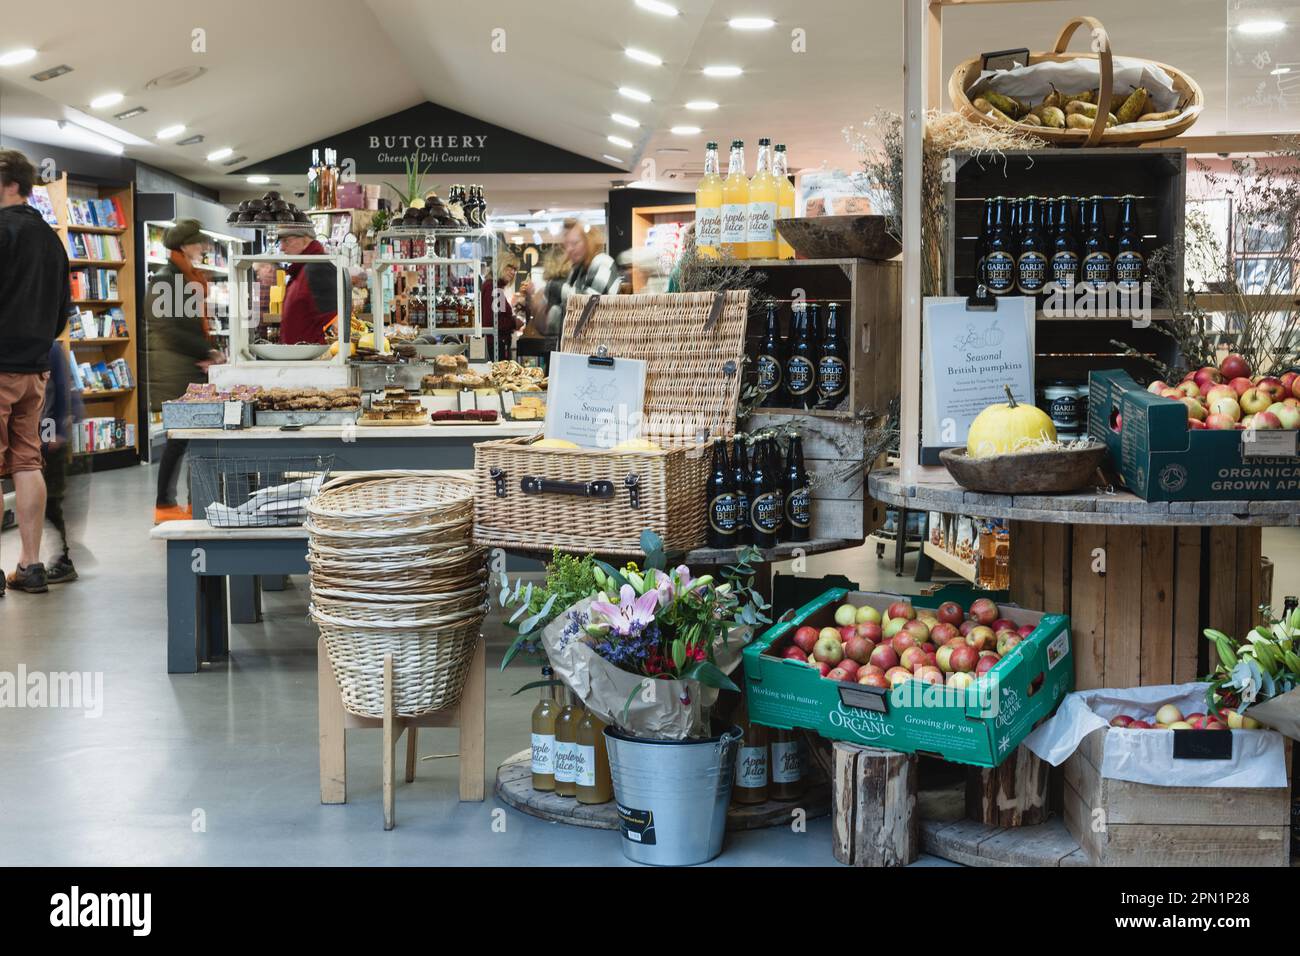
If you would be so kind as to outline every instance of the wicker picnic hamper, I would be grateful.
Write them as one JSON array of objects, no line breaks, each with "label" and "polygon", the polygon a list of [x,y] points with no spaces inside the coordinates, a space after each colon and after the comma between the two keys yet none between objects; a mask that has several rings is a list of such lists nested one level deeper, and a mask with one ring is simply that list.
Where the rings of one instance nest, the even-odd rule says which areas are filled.
[{"label": "wicker picnic hamper", "polygon": [[496,440],[475,444],[474,540],[477,545],[546,552],[551,549],[619,555],[640,555],[640,534],[648,528],[659,534],[669,550],[687,550],[704,544],[706,484],[710,462],[705,437],[732,437],[741,382],[749,292],[734,291],[623,296],[573,296],[568,303],[561,344],[561,352],[639,359],[648,362],[642,436],[660,446],[658,451],[535,448],[536,437]]},{"label": "wicker picnic hamper", "polygon": [[485,552],[471,543],[473,481],[452,472],[376,472],[351,474],[327,482],[307,506],[308,554],[311,588],[310,613],[323,638],[345,709],[360,716],[384,716],[384,659],[391,654],[394,667],[394,709],[399,716],[417,716],[453,705],[459,700],[487,607]]},{"label": "wicker picnic hamper", "polygon": [[[1088,130],[1054,128],[1010,123],[994,115],[987,115],[975,109],[967,93],[981,77],[982,58],[976,57],[960,64],[949,78],[948,93],[955,109],[969,120],[987,125],[1019,129],[1059,146],[1119,146],[1172,138],[1186,131],[1196,120],[1205,105],[1201,88],[1189,75],[1169,65],[1148,60],[1147,65],[1164,71],[1171,79],[1173,88],[1179,95],[1179,115],[1164,121],[1154,121],[1108,128],[1103,124],[1096,124]],[[1078,16],[1069,21],[1058,36],[1054,49],[1045,53],[1030,53],[1027,65],[1076,60],[1097,60],[1099,75],[1099,102],[1109,103],[1114,85],[1114,67],[1108,34],[1099,20],[1089,16]],[[1088,27],[1094,52],[1065,52],[1070,40],[1079,26]]]}]

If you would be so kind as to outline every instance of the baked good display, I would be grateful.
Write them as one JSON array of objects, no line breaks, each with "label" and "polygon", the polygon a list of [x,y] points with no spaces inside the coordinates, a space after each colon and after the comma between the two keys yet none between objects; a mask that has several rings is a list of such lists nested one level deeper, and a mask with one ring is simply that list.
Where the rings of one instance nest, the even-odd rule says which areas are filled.
[{"label": "baked good display", "polygon": [[359,408],[361,403],[361,389],[353,387],[330,389],[273,387],[260,390],[256,396],[257,409],[264,411],[337,410],[354,410]]},{"label": "baked good display", "polygon": [[516,399],[514,407],[510,410],[509,415],[512,420],[522,421],[545,420],[547,409],[544,399],[534,396],[521,396]]},{"label": "baked good display", "polygon": [[431,421],[438,422],[491,423],[498,421],[498,414],[496,410],[490,409],[472,409],[468,410],[436,410],[431,415]]},{"label": "baked good display", "polygon": [[362,420],[367,422],[392,421],[408,422],[423,420],[424,416],[423,406],[418,399],[396,399],[394,400],[379,400],[372,402],[371,406],[362,415]]}]

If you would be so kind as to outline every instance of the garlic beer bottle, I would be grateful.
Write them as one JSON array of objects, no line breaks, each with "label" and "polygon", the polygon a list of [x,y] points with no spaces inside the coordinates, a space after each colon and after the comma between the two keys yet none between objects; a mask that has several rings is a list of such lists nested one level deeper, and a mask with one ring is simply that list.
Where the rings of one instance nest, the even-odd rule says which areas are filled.
[{"label": "garlic beer bottle", "polygon": [[760,342],[756,361],[757,387],[762,397],[760,407],[782,407],[786,400],[784,396],[785,354],[777,317],[777,304],[769,301],[766,307],[766,321],[764,335]]},{"label": "garlic beer bottle", "polygon": [[771,171],[771,154],[770,139],[760,138],[755,173],[749,184],[748,203],[747,249],[748,258],[755,259],[776,258],[777,248],[775,225],[779,192],[778,184]]},{"label": "garlic beer bottle", "polygon": [[1114,265],[1114,276],[1118,291],[1128,297],[1139,294],[1145,275],[1145,263],[1142,248],[1142,237],[1137,218],[1136,197],[1132,195],[1125,195],[1120,198]]},{"label": "garlic beer bottle", "polygon": [[572,693],[568,692],[569,700],[560,711],[555,720],[555,744],[556,748],[555,769],[555,792],[561,796],[572,797],[576,796],[577,749],[576,738],[577,727],[583,712],[582,705]]},{"label": "garlic beer bottle", "polygon": [[792,331],[785,366],[785,386],[792,408],[812,408],[816,401],[816,350],[814,345],[806,303],[796,302],[793,307]]},{"label": "garlic beer bottle", "polygon": [[1016,265],[1010,231],[1008,199],[999,196],[995,201],[993,224],[984,259],[984,284],[991,295],[1007,295],[1015,292]]},{"label": "garlic beer bottle", "polygon": [[708,485],[707,540],[709,547],[719,549],[734,548],[737,543],[739,522],[737,492],[734,473],[729,466],[723,441],[719,439],[713,439],[712,460]]},{"label": "garlic beer bottle", "polygon": [[[556,786],[555,769],[555,730],[556,716],[559,710],[555,698],[555,686],[542,686],[540,701],[533,711],[531,721],[531,768],[533,789],[540,791],[554,791]],[[548,665],[542,668],[542,680],[551,680],[553,676],[552,668]]]},{"label": "garlic beer bottle", "polygon": [[1104,293],[1108,284],[1112,281],[1113,258],[1110,251],[1101,196],[1091,196],[1086,202],[1082,270],[1082,280],[1094,293]]},{"label": "garlic beer bottle", "polygon": [[699,255],[710,258],[718,258],[721,241],[722,189],[723,182],[719,172],[718,146],[716,142],[709,142],[706,147],[705,171],[696,191],[696,213],[695,240]]},{"label": "garlic beer bottle", "polygon": [[1048,278],[1048,239],[1041,229],[1041,203],[1038,197],[1030,196],[1022,202],[1021,227],[1017,265],[1017,286],[1022,295],[1035,296],[1043,292]]},{"label": "garlic beer bottle", "polygon": [[1050,281],[1064,291],[1073,290],[1078,280],[1080,265],[1079,247],[1075,235],[1073,209],[1073,200],[1067,196],[1060,196],[1055,201],[1055,216],[1050,267]]},{"label": "garlic beer bottle", "polygon": [[730,253],[736,259],[749,259],[747,242],[749,213],[749,182],[745,175],[743,140],[734,140],[731,145],[728,174],[722,185],[721,230],[721,246],[724,254]]},{"label": "garlic beer bottle", "polygon": [[811,499],[809,481],[804,463],[801,436],[791,435],[783,478],[785,523],[784,540],[792,542],[805,542],[810,540],[811,510]]}]

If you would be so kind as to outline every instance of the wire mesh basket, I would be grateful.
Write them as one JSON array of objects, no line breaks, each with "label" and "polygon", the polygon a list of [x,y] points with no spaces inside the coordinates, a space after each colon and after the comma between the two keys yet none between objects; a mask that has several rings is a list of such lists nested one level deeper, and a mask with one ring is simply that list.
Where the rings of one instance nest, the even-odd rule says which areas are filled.
[{"label": "wire mesh basket", "polygon": [[332,455],[233,458],[223,457],[197,458],[189,464],[198,499],[205,501],[204,516],[213,527],[269,527],[301,525],[307,514],[307,502],[317,494],[329,475],[334,459]]}]

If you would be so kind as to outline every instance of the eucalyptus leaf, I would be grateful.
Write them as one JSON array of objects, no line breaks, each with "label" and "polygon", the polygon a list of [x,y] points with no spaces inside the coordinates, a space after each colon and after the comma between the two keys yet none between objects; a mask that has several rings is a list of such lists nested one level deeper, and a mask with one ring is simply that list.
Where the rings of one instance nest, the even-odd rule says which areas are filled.
[{"label": "eucalyptus leaf", "polygon": [[541,610],[520,625],[521,633],[526,634],[530,633],[540,620],[547,616],[556,600],[556,595],[551,595]]},{"label": "eucalyptus leaf", "polygon": [[602,569],[608,577],[612,578],[616,587],[609,589],[613,592],[616,592],[626,585],[630,586],[630,583],[622,572],[605,562],[597,560],[595,564]]}]

